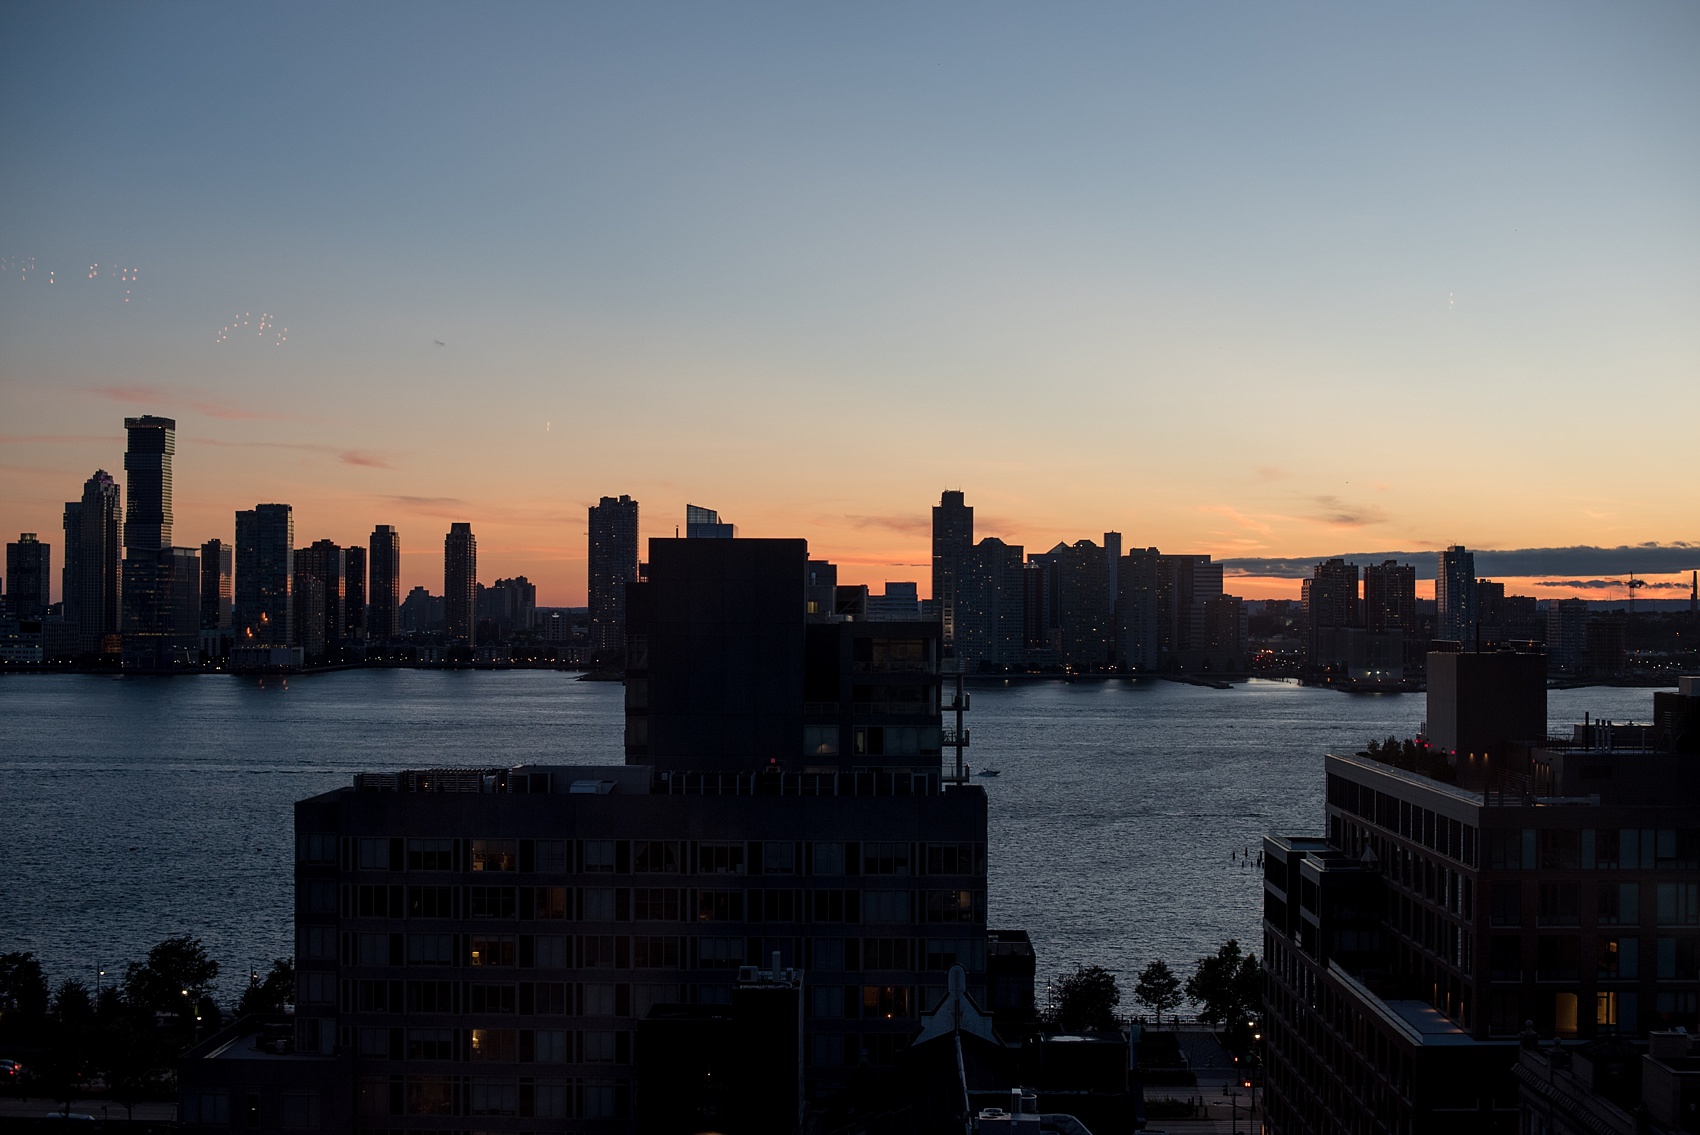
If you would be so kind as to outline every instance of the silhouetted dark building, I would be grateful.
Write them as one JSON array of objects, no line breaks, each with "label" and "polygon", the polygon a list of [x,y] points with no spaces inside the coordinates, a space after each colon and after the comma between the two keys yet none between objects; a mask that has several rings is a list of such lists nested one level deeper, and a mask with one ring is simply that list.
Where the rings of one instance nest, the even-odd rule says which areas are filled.
[{"label": "silhouetted dark building", "polygon": [[[309,655],[320,654],[339,645],[346,637],[347,591],[347,573],[344,549],[327,539],[296,550],[294,560],[297,588],[297,630],[298,644],[303,646]],[[318,580],[320,593],[313,602],[320,624],[318,630],[310,636],[303,632],[308,622],[302,611],[304,600],[300,590],[300,579],[305,576]],[[320,645],[317,650],[312,649],[315,643]]]},{"label": "silhouetted dark building", "polygon": [[692,504],[686,504],[686,514],[685,537],[692,539],[732,539],[736,537],[736,526],[728,522],[723,522],[716,510]]},{"label": "silhouetted dark building", "polygon": [[1109,591],[1108,570],[1104,550],[1091,540],[1081,540],[1072,545],[1059,543],[1046,554],[1056,573],[1057,622],[1059,626],[1063,661],[1069,667],[1084,671],[1101,669],[1109,663],[1113,630],[1113,604]]},{"label": "silhouetted dark building", "polygon": [[998,667],[1020,665],[1025,653],[1024,629],[1025,619],[1023,572],[1024,549],[1019,545],[1009,545],[996,538],[986,538],[956,560],[956,636],[955,655],[961,671],[971,673],[986,665]]},{"label": "silhouetted dark building", "polygon": [[6,544],[5,594],[12,616],[21,620],[40,620],[50,604],[51,564],[50,545],[40,542],[36,533],[20,533],[18,541]]},{"label": "silhouetted dark building", "polygon": [[422,585],[412,588],[400,606],[399,613],[402,631],[409,634],[441,632],[443,625],[443,600],[441,596],[432,596]]},{"label": "silhouetted dark building", "polygon": [[476,541],[469,523],[455,522],[445,539],[444,554],[444,607],[445,633],[448,638],[471,641],[476,613],[477,566]]},{"label": "silhouetted dark building", "polygon": [[1597,679],[1617,677],[1624,673],[1627,663],[1627,621],[1620,611],[1588,618],[1584,625],[1584,648],[1582,660],[1582,671],[1585,676]]},{"label": "silhouetted dark building", "polygon": [[932,509],[932,597],[940,606],[946,656],[952,659],[957,635],[957,607],[961,573],[974,545],[973,508],[965,504],[964,494],[960,491],[946,490],[941,495],[940,504]]},{"label": "silhouetted dark building", "polygon": [[1206,554],[1159,554],[1157,561],[1157,628],[1159,653],[1162,669],[1195,672],[1205,669],[1203,662],[1208,647],[1206,612],[1209,601],[1223,595],[1223,568]]},{"label": "silhouetted dark building", "polygon": [[1433,652],[1428,658],[1428,739],[1442,753],[1456,756],[1463,768],[1471,756],[1491,758],[1502,754],[1510,743],[1536,744],[1545,738],[1547,723],[1546,663],[1543,654],[1506,651]]},{"label": "silhouetted dark building", "polygon": [[202,544],[200,552],[201,579],[200,598],[200,626],[204,631],[231,628],[234,596],[234,547],[230,544],[214,538]]},{"label": "silhouetted dark building", "polygon": [[401,602],[399,534],[390,525],[378,525],[372,532],[369,543],[369,571],[370,633],[373,638],[387,639],[397,636],[402,630],[400,611]]},{"label": "silhouetted dark building", "polygon": [[497,637],[504,638],[510,635],[529,633],[535,625],[536,613],[536,587],[524,576],[496,580],[489,588],[480,588],[480,621],[487,620],[496,628]]},{"label": "silhouetted dark building", "polygon": [[1154,672],[1160,669],[1159,636],[1159,551],[1155,548],[1131,551],[1123,557],[1117,571],[1118,586],[1116,636],[1118,665],[1125,671],[1137,673]]},{"label": "silhouetted dark building", "polygon": [[172,574],[177,561],[171,552],[173,521],[172,494],[172,465],[175,447],[175,422],[171,419],[147,415],[124,420],[128,438],[125,457],[126,507],[123,527],[125,550],[122,572],[122,623],[125,665],[151,669],[171,665],[178,635],[191,633],[198,640],[198,610],[193,626],[180,628],[173,625],[173,596],[177,589]]},{"label": "silhouetted dark building", "polygon": [[261,504],[252,509],[236,512],[236,543],[233,617],[237,647],[295,646],[293,516],[288,504]]},{"label": "silhouetted dark building", "polygon": [[1371,633],[1401,632],[1409,637],[1415,634],[1417,626],[1415,584],[1416,570],[1413,565],[1402,565],[1392,559],[1378,565],[1368,565],[1363,571],[1364,628]]},{"label": "silhouetted dark building", "polygon": [[322,662],[333,643],[327,635],[327,627],[331,620],[327,610],[331,605],[328,586],[324,578],[298,564],[305,549],[297,550],[297,567],[293,579],[292,612],[295,624],[291,635],[293,644],[301,647],[305,660],[310,663]]},{"label": "silhouetted dark building", "polygon": [[1025,659],[1029,665],[1045,668],[1061,666],[1061,633],[1058,619],[1057,576],[1056,567],[1047,554],[1030,554],[1023,571],[1023,618]]},{"label": "silhouetted dark building", "polygon": [[1307,631],[1307,668],[1318,674],[1335,670],[1344,676],[1350,651],[1346,630],[1364,625],[1360,613],[1358,567],[1336,557],[1316,565],[1311,578],[1303,581],[1302,593]]},{"label": "silhouetted dark building", "polygon": [[1473,645],[1478,614],[1474,555],[1462,546],[1452,546],[1438,554],[1436,579],[1437,637],[1443,640]]},{"label": "silhouetted dark building", "polygon": [[365,641],[369,635],[367,600],[367,583],[368,579],[367,548],[357,545],[352,545],[342,549],[344,572],[344,635],[347,640]]},{"label": "silhouetted dark building", "polygon": [[64,583],[65,619],[77,626],[78,653],[117,653],[121,623],[120,582],[122,507],[119,487],[105,470],[98,470],[85,484],[81,501],[66,504],[64,518],[67,550]]},{"label": "silhouetted dark building", "polygon": [[[1654,1029],[1695,1028],[1700,973],[1688,905],[1700,865],[1700,781],[1690,757],[1644,746],[1645,732],[1624,740],[1578,724],[1573,742],[1540,741],[1534,748],[1506,747],[1470,788],[1470,766],[1429,752],[1388,764],[1366,755],[1326,757],[1326,837],[1271,837],[1265,839],[1266,1092],[1268,1128],[1279,1135],[1332,1132],[1517,1131],[1517,1090],[1510,1074],[1527,1021],[1539,1038],[1635,1037]],[[1443,701],[1487,701],[1493,690],[1435,691],[1437,654],[1430,659],[1430,721],[1449,715]],[[1451,654],[1459,661],[1500,659],[1519,673],[1537,655]],[[1492,686],[1505,675],[1483,673]]]},{"label": "silhouetted dark building", "polygon": [[597,663],[604,666],[621,664],[626,642],[626,586],[638,580],[639,538],[639,503],[624,494],[617,498],[606,496],[589,509],[589,536],[588,595],[591,623],[591,647]]},{"label": "silhouetted dark building", "polygon": [[1578,598],[1551,600],[1547,609],[1545,642],[1550,671],[1564,675],[1576,673],[1582,665],[1585,656],[1588,610],[1586,601]]}]

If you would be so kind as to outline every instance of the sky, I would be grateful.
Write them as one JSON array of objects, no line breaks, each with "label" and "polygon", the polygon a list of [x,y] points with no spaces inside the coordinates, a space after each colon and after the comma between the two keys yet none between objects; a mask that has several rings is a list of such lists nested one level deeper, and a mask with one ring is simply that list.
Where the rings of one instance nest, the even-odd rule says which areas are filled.
[{"label": "sky", "polygon": [[59,549],[61,507],[98,466],[121,476],[124,416],[155,412],[177,419],[176,543],[232,538],[234,510],[273,500],[293,504],[297,541],[363,542],[378,522],[401,530],[404,585],[441,590],[441,541],[452,520],[473,523],[482,581],[525,573],[546,605],[584,602],[586,508],[607,493],[637,497],[645,536],[671,535],[687,501],[718,508],[746,536],[803,536],[851,582],[916,579],[927,593],[929,510],[945,487],[966,491],[978,532],[1040,549],[1117,529],[1127,544],[1229,559],[1242,595],[1297,596],[1295,561],[1366,549],[1605,549],[1582,575],[1561,556],[1516,561],[1529,591],[1607,597],[1630,570],[1673,586],[1700,562],[1695,483],[1700,371],[1700,8],[1692,4],[519,4],[12,4],[0,6],[0,532],[39,531]]}]

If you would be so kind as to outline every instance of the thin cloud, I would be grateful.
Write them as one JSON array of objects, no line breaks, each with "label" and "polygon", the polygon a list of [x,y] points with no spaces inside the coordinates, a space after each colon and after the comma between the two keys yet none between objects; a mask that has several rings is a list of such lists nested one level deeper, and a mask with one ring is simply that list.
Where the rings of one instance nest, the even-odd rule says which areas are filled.
[{"label": "thin cloud", "polygon": [[895,515],[875,516],[845,515],[844,519],[857,529],[878,528],[899,532],[908,535],[931,535],[931,518],[910,514],[893,514]]},{"label": "thin cloud", "polygon": [[1311,499],[1323,512],[1311,515],[1307,519],[1342,527],[1359,527],[1386,522],[1388,518],[1385,510],[1375,506],[1364,506],[1351,504],[1331,495],[1322,495]]},{"label": "thin cloud", "polygon": [[[1623,576],[1632,573],[1655,575],[1687,572],[1700,567],[1700,546],[1688,540],[1614,547],[1586,546],[1500,550],[1472,549],[1477,576],[1487,578],[1501,577],[1530,578],[1566,574],[1578,579]],[[1390,559],[1415,565],[1419,578],[1433,579],[1438,559],[1433,550],[1403,551],[1337,552],[1301,557],[1248,557],[1223,559],[1224,568],[1232,574],[1287,578],[1306,578],[1318,562],[1338,556],[1359,564],[1378,563]]]},{"label": "thin cloud", "polygon": [[177,390],[147,385],[92,387],[94,393],[109,400],[125,404],[180,407],[220,420],[272,420],[306,422],[319,420],[300,416],[252,410]]},{"label": "thin cloud", "polygon": [[1254,471],[1259,478],[1265,481],[1275,481],[1288,479],[1291,475],[1288,471],[1277,466],[1269,465],[1260,465]]},{"label": "thin cloud", "polygon": [[112,435],[0,435],[0,444],[27,444],[31,443],[48,444],[81,444],[94,442],[111,443],[118,435]]},{"label": "thin cloud", "polygon": [[350,450],[339,453],[339,460],[345,464],[364,467],[383,468],[387,469],[393,467],[387,461],[368,453]]},{"label": "thin cloud", "polygon": [[1210,506],[1201,506],[1200,511],[1215,513],[1226,517],[1242,528],[1268,538],[1272,536],[1272,528],[1265,520],[1246,515],[1229,505],[1212,505]]},{"label": "thin cloud", "polygon": [[[1533,586],[1553,588],[1596,589],[1621,589],[1626,587],[1626,581],[1622,579],[1572,579],[1570,580],[1539,580]],[[1690,583],[1674,582],[1650,582],[1638,581],[1638,588],[1687,591],[1690,587]]]}]

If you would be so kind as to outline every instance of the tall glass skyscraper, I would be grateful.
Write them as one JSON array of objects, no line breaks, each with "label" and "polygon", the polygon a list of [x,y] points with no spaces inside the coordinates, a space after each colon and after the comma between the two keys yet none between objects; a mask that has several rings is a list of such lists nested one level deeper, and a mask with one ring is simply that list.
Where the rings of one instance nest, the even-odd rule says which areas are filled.
[{"label": "tall glass skyscraper", "polygon": [[[172,496],[172,465],[175,448],[175,420],[146,415],[125,419],[128,441],[125,457],[126,501],[123,535],[125,551],[122,578],[124,652],[126,666],[149,668],[169,664],[169,652],[175,641],[174,598],[177,592],[173,577],[178,561],[171,553],[173,519]],[[194,627],[181,628],[187,634],[198,637],[199,614],[197,610]]]},{"label": "tall glass skyscraper", "polygon": [[589,510],[589,549],[588,599],[590,610],[591,643],[597,665],[615,665],[625,656],[626,614],[626,586],[638,579],[639,545],[639,503],[625,494],[617,498],[605,496]]},{"label": "tall glass skyscraper", "polygon": [[463,639],[470,642],[473,637],[476,608],[477,573],[476,558],[476,540],[469,523],[455,522],[445,540],[444,563],[444,598],[445,632],[450,639]]},{"label": "tall glass skyscraper", "polygon": [[401,598],[399,576],[399,534],[391,525],[377,525],[370,536],[368,570],[371,637],[378,639],[389,639],[401,634],[400,611]]},{"label": "tall glass skyscraper", "polygon": [[77,626],[77,653],[90,653],[105,650],[108,636],[119,634],[121,617],[119,588],[121,548],[122,504],[119,486],[106,470],[99,470],[85,483],[81,500],[65,504],[66,561],[63,580],[64,618]]},{"label": "tall glass skyscraper", "polygon": [[294,558],[292,509],[288,504],[261,504],[252,509],[236,512],[236,564],[234,618],[237,646],[293,646],[293,592]]},{"label": "tall glass skyscraper", "polygon": [[1477,617],[1477,586],[1472,553],[1462,546],[1452,546],[1438,554],[1436,581],[1437,626],[1438,638],[1467,644],[1473,639]]}]

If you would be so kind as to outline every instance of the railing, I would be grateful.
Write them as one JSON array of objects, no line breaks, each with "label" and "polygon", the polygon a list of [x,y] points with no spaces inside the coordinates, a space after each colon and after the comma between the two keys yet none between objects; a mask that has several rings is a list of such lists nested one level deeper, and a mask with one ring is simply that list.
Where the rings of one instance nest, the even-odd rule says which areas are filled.
[{"label": "railing", "polygon": [[925,715],[932,712],[926,702],[855,702],[853,706],[853,712],[859,715]]},{"label": "railing", "polygon": [[[946,747],[954,747],[959,744],[966,747],[970,744],[970,730],[964,728],[959,734],[955,729],[946,728],[941,731],[941,744]],[[957,740],[960,735],[960,741]]]}]

